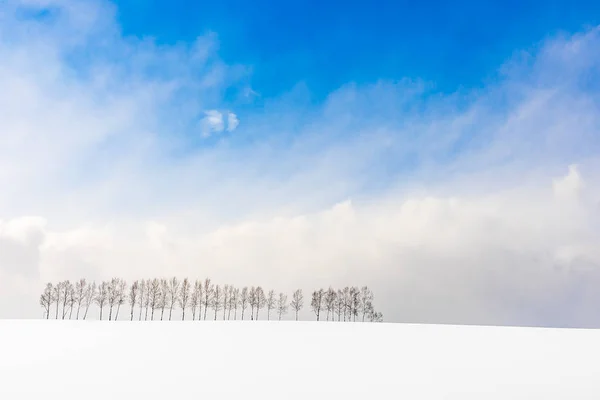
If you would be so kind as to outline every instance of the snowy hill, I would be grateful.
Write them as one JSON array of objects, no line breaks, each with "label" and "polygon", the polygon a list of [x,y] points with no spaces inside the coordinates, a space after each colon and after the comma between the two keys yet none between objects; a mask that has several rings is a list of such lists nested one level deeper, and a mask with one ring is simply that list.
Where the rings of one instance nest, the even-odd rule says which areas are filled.
[{"label": "snowy hill", "polygon": [[240,399],[454,399],[458,400],[600,399],[600,330],[575,330],[355,323],[238,321],[234,322],[151,322],[51,321],[0,321],[0,399],[24,399]]}]

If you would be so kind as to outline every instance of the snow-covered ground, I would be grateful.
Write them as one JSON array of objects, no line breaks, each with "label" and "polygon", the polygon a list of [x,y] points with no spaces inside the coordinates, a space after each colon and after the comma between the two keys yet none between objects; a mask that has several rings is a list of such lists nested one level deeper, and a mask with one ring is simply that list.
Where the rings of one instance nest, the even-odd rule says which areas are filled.
[{"label": "snow-covered ground", "polygon": [[201,322],[11,321],[0,321],[0,399],[104,399],[279,399],[406,399],[507,400],[600,399],[600,330],[573,330],[358,323],[236,321]]}]

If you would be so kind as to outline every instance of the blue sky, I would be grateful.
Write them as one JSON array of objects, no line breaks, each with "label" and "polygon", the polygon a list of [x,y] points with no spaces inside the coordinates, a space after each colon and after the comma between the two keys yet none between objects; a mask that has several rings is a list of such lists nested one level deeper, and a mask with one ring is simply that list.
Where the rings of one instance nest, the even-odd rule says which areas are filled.
[{"label": "blue sky", "polygon": [[303,288],[369,284],[377,294],[378,306],[389,321],[561,326],[598,326],[597,306],[600,302],[600,106],[600,6],[593,2],[455,2],[450,6],[395,2],[355,3],[225,2],[70,0],[8,0],[0,4],[0,206],[0,318],[38,315],[37,295],[47,281],[81,278],[101,280],[117,275],[129,280],[158,276],[189,276],[242,286],[256,284],[287,292]]},{"label": "blue sky", "polygon": [[220,40],[219,54],[227,63],[241,63],[252,67],[252,86],[265,98],[277,97],[290,90],[299,82],[305,82],[310,91],[311,101],[322,102],[329,93],[349,82],[363,84],[379,80],[420,79],[435,84],[436,91],[450,93],[462,88],[481,87],[496,75],[498,67],[518,49],[527,49],[560,32],[572,33],[600,23],[600,3],[593,1],[462,1],[451,2],[371,1],[324,2],[320,1],[286,2],[258,0],[253,2],[228,0],[217,2],[130,0],[117,2],[119,21],[125,35],[149,36],[164,44],[191,41],[208,31],[217,33]]}]

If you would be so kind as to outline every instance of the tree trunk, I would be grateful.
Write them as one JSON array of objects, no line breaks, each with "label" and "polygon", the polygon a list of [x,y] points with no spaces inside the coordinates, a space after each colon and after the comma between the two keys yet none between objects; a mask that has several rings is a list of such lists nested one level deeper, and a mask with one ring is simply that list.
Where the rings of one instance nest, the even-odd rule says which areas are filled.
[{"label": "tree trunk", "polygon": [[172,317],[172,315],[173,305],[171,305],[169,313],[169,321],[171,321]]},{"label": "tree trunk", "polygon": [[102,320],[103,309],[101,305],[100,310],[100,320]]},{"label": "tree trunk", "polygon": [[76,320],[79,320],[79,316],[81,305],[82,304],[78,304],[78,307],[76,315]]},{"label": "tree trunk", "polygon": [[161,322],[163,319],[164,311],[165,309],[166,308],[162,307],[161,316],[161,320],[160,318]]},{"label": "tree trunk", "polygon": [[120,308],[120,303],[117,307],[116,313],[115,316],[115,321],[119,320],[118,319],[118,316]]},{"label": "tree trunk", "polygon": [[185,308],[183,308],[182,311],[182,321],[185,320]]},{"label": "tree trunk", "polygon": [[59,304],[57,299],[56,314],[56,318],[54,319],[58,319],[59,308]]}]

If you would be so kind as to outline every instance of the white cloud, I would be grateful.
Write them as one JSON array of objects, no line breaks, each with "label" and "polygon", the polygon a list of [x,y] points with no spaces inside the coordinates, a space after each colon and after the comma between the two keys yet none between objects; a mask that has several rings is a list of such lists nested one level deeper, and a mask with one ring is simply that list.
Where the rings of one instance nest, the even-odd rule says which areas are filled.
[{"label": "white cloud", "polygon": [[202,133],[203,137],[207,137],[211,135],[212,132],[222,132],[224,129],[224,118],[222,113],[216,110],[210,110],[205,112],[205,116],[202,120]]},{"label": "white cloud", "polygon": [[[420,98],[427,85],[407,82],[344,87],[331,95],[324,107],[298,118],[293,108],[296,93],[272,103],[259,116],[244,116],[244,129],[259,131],[264,139],[254,146],[217,146],[190,150],[187,126],[200,115],[203,135],[233,129],[238,123],[236,114],[219,112],[221,89],[236,80],[237,70],[217,60],[211,36],[201,38],[192,46],[170,48],[119,36],[111,7],[102,2],[89,2],[94,18],[84,17],[72,1],[55,2],[61,22],[17,21],[12,14],[15,2],[0,6],[0,58],[0,188],[0,218],[0,297],[0,316],[38,316],[37,295],[44,281],[85,276],[95,280],[117,275],[130,279],[155,275],[211,276],[220,283],[257,284],[289,291],[298,286],[370,284],[388,320],[588,326],[597,325],[596,304],[600,304],[599,243],[600,145],[597,95],[576,83],[600,64],[594,52],[574,50],[571,40],[550,40],[534,58],[533,65],[512,62],[501,81],[474,96],[460,109],[461,96]],[[114,62],[101,52],[75,71],[64,54],[74,55],[79,45],[128,55],[128,67]],[[597,29],[573,37],[578,49],[594,49],[600,42]],[[415,103],[419,112],[397,113],[401,108]],[[165,74],[152,73],[159,64]]]},{"label": "white cloud", "polygon": [[239,120],[236,114],[232,113],[233,112],[228,112],[227,126],[227,130],[230,132],[234,131],[238,126],[239,124]]}]

